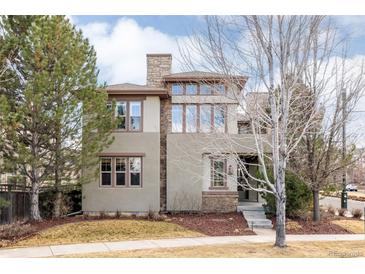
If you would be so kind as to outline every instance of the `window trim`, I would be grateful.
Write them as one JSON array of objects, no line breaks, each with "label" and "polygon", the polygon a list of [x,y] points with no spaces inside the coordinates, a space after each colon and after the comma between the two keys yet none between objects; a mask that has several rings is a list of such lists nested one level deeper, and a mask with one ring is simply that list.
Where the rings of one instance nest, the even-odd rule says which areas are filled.
[{"label": "window trim", "polygon": [[[228,190],[227,181],[227,159],[223,159],[214,157],[210,157],[210,185],[209,190]],[[224,166],[223,167],[224,172],[223,181],[223,186],[214,186],[214,162],[217,161],[223,161]]]},{"label": "window trim", "polygon": [[[143,188],[143,157],[146,155],[139,153],[134,154],[116,153],[110,153],[110,155],[106,154],[99,154],[99,170],[100,174],[99,179],[99,188],[106,189],[123,189],[127,188],[134,189],[138,189]],[[141,163],[140,174],[140,185],[136,186],[132,186],[130,183],[130,168],[129,164],[130,162],[129,158],[140,158]],[[126,160],[126,172],[125,170],[126,177],[126,181],[125,185],[116,185],[116,158],[125,158]],[[101,175],[102,177],[101,166],[101,159],[102,159],[105,158],[111,159],[111,185],[102,185],[102,180]]]}]

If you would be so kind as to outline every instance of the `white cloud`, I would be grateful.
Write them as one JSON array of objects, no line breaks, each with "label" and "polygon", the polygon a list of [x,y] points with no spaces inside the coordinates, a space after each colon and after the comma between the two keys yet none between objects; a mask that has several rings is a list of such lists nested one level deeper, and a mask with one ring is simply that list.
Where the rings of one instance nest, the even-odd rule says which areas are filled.
[{"label": "white cloud", "polygon": [[114,26],[104,22],[95,22],[84,25],[79,25],[85,35],[94,46],[97,53],[97,63],[100,70],[100,81],[109,84],[128,82],[141,84],[145,84],[146,78],[146,53],[172,53],[173,57],[173,70],[177,71],[178,65],[176,59],[179,55],[178,41],[184,41],[188,37],[178,36],[172,36],[151,27],[141,27],[135,20],[127,18],[120,18]]}]

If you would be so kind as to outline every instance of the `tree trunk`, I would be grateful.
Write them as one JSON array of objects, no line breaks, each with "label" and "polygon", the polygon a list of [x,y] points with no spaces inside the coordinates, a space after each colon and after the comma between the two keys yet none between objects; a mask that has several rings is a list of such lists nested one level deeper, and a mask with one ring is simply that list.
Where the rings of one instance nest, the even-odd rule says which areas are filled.
[{"label": "tree trunk", "polygon": [[275,246],[280,247],[285,247],[286,245],[286,240],[285,221],[286,208],[285,205],[285,200],[277,198],[276,201],[276,237]]},{"label": "tree trunk", "polygon": [[317,190],[313,190],[313,221],[315,222],[319,222],[320,220],[320,214],[319,197],[319,191]]},{"label": "tree trunk", "polygon": [[61,212],[62,198],[62,192],[58,190],[57,189],[54,203],[54,217],[57,218],[61,216]]},{"label": "tree trunk", "polygon": [[33,221],[41,221],[42,219],[40,215],[39,206],[39,187],[38,182],[34,180],[32,183],[31,196],[31,202],[30,219]]}]

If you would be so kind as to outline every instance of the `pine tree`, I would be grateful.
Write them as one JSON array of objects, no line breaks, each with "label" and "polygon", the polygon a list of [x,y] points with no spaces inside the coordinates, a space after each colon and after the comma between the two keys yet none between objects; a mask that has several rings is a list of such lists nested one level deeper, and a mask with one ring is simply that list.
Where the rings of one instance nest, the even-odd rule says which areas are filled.
[{"label": "pine tree", "polygon": [[[98,87],[97,80],[96,55],[94,50],[83,37],[81,31],[77,31],[73,25],[64,16],[38,16],[33,18],[31,25],[19,36],[18,53],[20,57],[17,61],[16,72],[20,79],[20,87],[17,93],[17,99],[13,109],[17,119],[8,127],[14,129],[7,132],[7,139],[11,141],[13,152],[12,157],[13,163],[20,167],[31,183],[31,220],[40,220],[38,200],[40,187],[44,184],[53,185],[59,194],[61,182],[77,178],[82,169],[95,166],[97,153],[111,141],[110,132],[113,127],[111,111],[106,107],[107,93]],[[59,198],[55,203],[55,215],[59,216]],[[7,24],[8,28],[12,31],[11,24]],[[11,39],[18,36],[16,31]],[[86,177],[82,178],[87,181]]]}]

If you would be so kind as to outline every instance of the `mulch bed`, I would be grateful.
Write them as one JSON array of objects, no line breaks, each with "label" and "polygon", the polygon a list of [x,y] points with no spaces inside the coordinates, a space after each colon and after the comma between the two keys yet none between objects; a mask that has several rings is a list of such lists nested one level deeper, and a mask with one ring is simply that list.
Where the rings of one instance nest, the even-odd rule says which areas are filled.
[{"label": "mulch bed", "polygon": [[[335,224],[331,223],[335,218],[329,218],[323,217],[320,222],[314,222],[310,219],[305,220],[301,219],[287,219],[287,221],[292,221],[290,220],[297,222],[301,227],[302,228],[296,229],[291,229],[287,228],[286,230],[287,234],[353,234],[352,232],[345,229]],[[275,229],[275,221],[276,223],[275,217],[271,218]]]},{"label": "mulch bed", "polygon": [[211,236],[226,236],[249,235],[256,235],[248,226],[246,221],[240,213],[225,213],[219,214],[213,213],[211,214],[169,214],[168,219],[172,222],[182,226],[191,230],[197,231],[206,235]]}]

